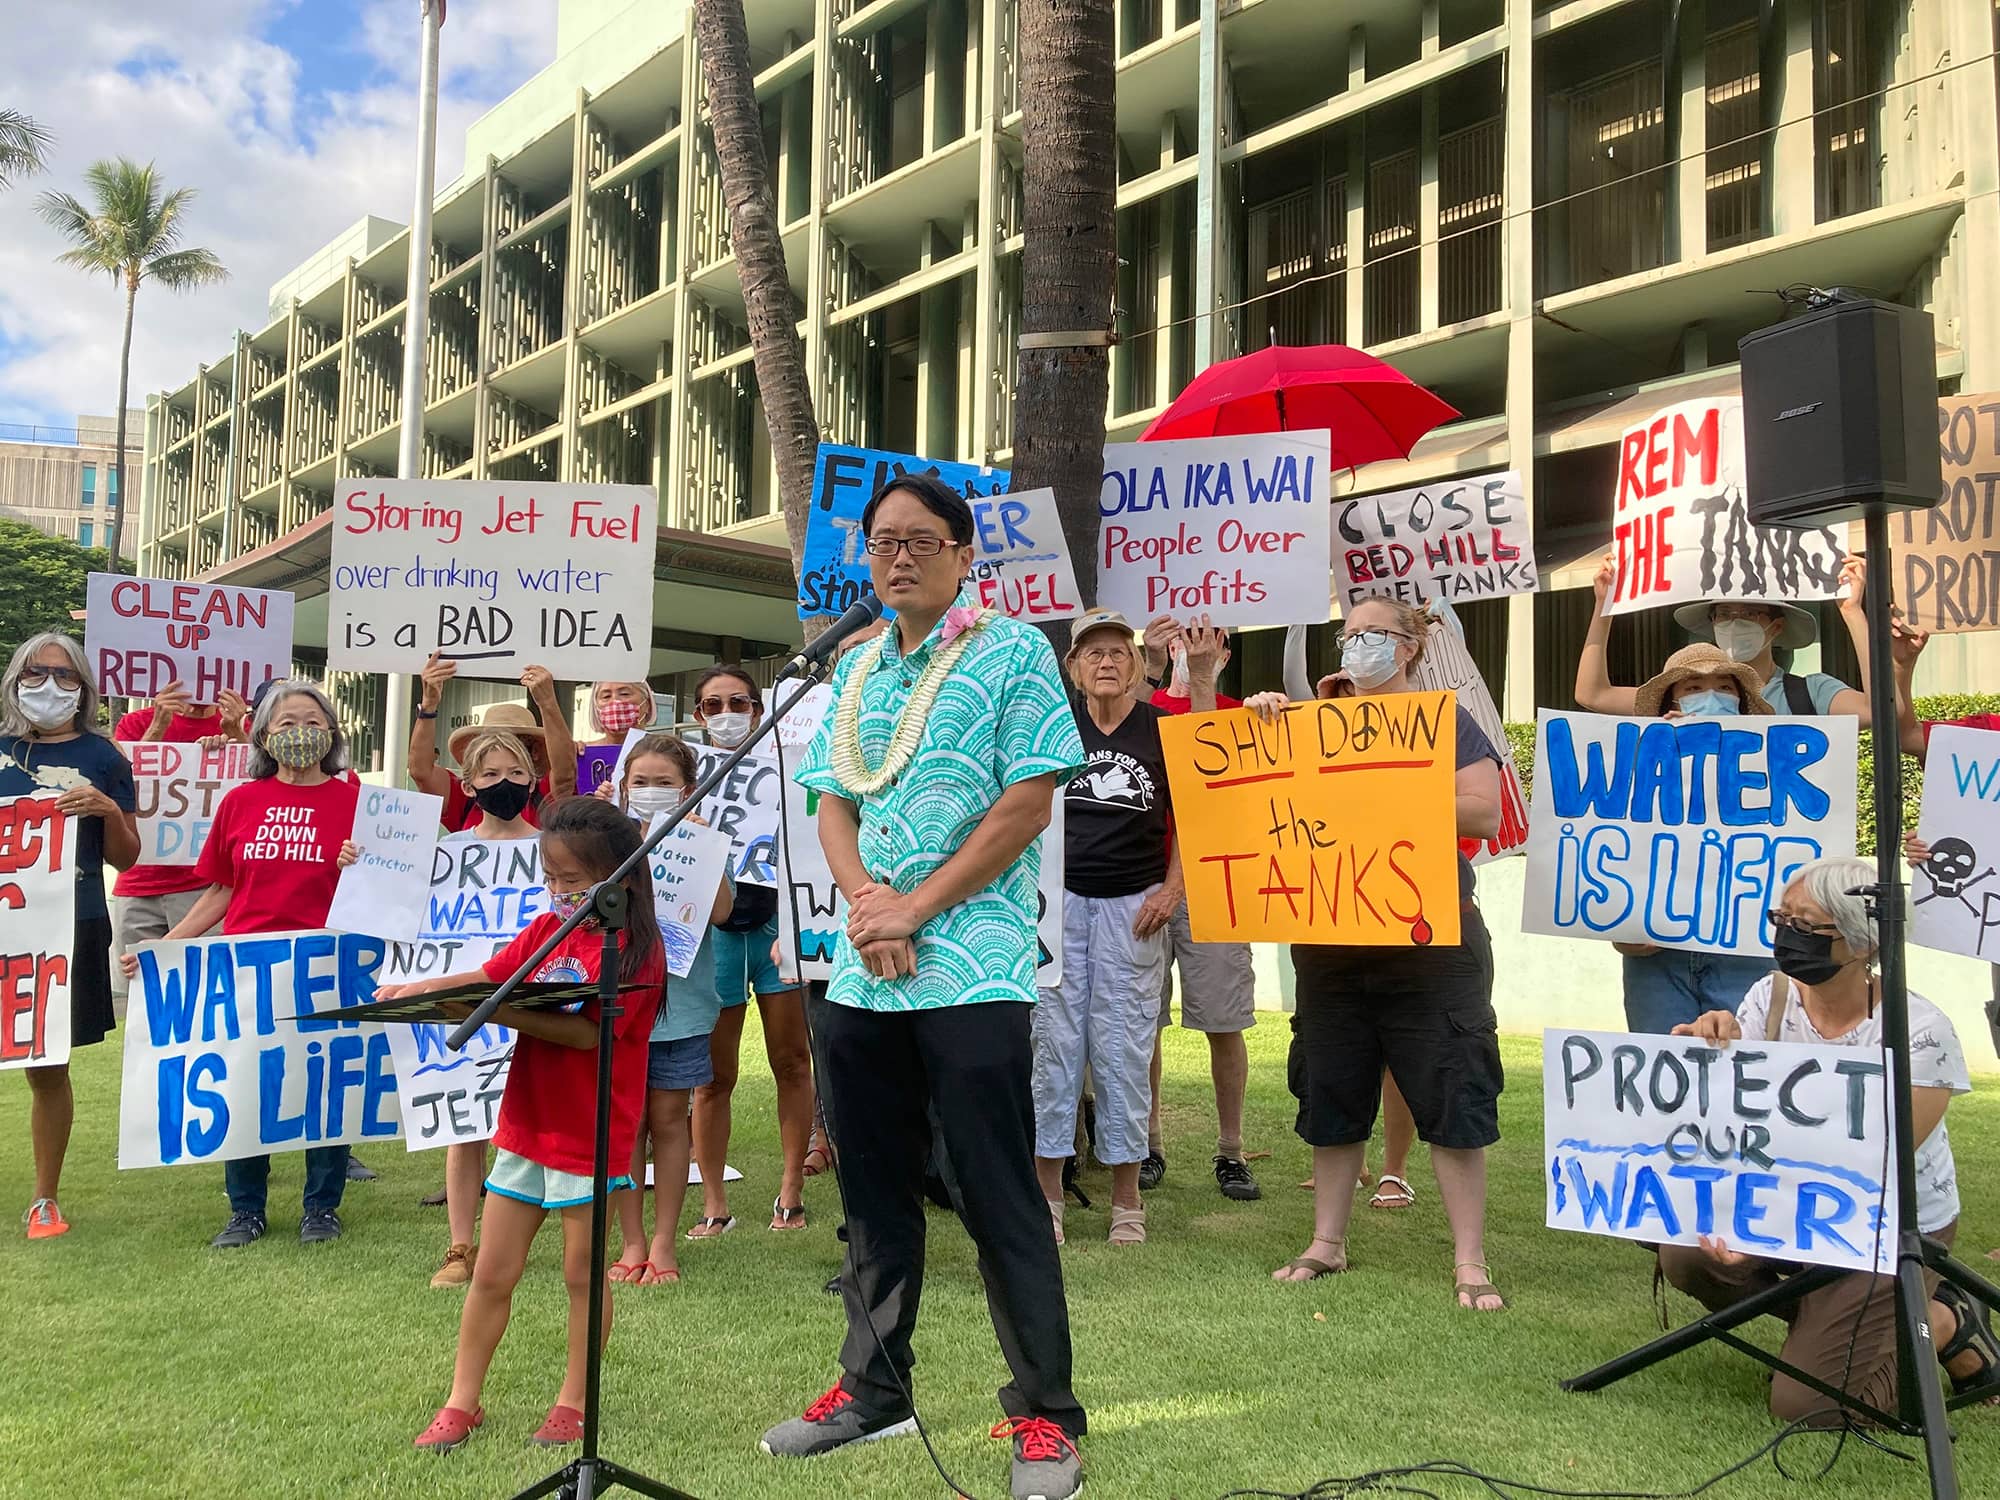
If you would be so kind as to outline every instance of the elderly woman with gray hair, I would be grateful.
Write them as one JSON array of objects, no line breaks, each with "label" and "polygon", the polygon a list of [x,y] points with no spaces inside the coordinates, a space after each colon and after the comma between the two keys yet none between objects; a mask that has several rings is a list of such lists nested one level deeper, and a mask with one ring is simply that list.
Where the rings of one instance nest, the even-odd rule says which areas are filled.
[{"label": "elderly woman with gray hair", "polygon": [[[53,795],[56,809],[74,822],[75,906],[70,955],[70,1050],[98,1043],[115,1025],[110,975],[111,927],[101,871],[106,862],[121,870],[136,862],[140,847],[134,819],[134,783],[128,762],[97,725],[100,697],[80,644],[70,635],[49,631],[26,641],[13,652],[0,684],[0,797]],[[75,1110],[67,1062],[40,1063],[30,1059],[27,1066],[35,1186],[25,1219],[28,1239],[49,1239],[66,1233],[69,1227],[57,1203],[57,1191]],[[0,1036],[0,1047],[18,1045],[21,1038]]]},{"label": "elderly woman with gray hair", "polygon": [[[1828,1044],[1873,1051],[1883,1048],[1876,925],[1859,890],[1876,882],[1875,866],[1850,856],[1811,861],[1793,874],[1772,914],[1775,972],[1756,982],[1735,1011],[1714,1010],[1674,1029],[1674,1034],[1697,1037],[1723,1048],[1740,1039]],[[1898,1402],[1896,1295],[1893,1279],[1854,1272],[1798,1299],[1781,1355],[1789,1364],[1880,1409],[1893,1410]],[[1949,1016],[1913,990],[1908,996],[1918,1214],[1920,1231],[1949,1246],[1955,1235],[1960,1206],[1945,1113],[1953,1096],[1971,1091],[1966,1061]],[[1658,1260],[1665,1280],[1715,1311],[1781,1283],[1798,1266],[1739,1252],[1717,1236],[1703,1237],[1699,1246],[1662,1245]],[[1984,1310],[1957,1287],[1926,1272],[1930,1326],[1939,1359],[1960,1391],[1984,1384],[2000,1371],[2000,1351]],[[1771,1381],[1770,1408],[1781,1422],[1823,1418],[1838,1426],[1843,1418],[1825,1395],[1780,1372]]]},{"label": "elderly woman with gray hair", "polygon": [[[251,727],[250,780],[225,794],[195,870],[209,885],[187,917],[166,934],[169,940],[201,937],[216,927],[230,935],[323,927],[341,869],[359,853],[351,840],[359,786],[348,774],[348,752],[333,706],[316,685],[297,679],[272,684],[258,701]],[[300,1241],[309,1244],[338,1239],[349,1147],[340,1145],[307,1149]],[[245,1247],[263,1236],[270,1158],[249,1156],[224,1164],[231,1219],[210,1243],[217,1248]]]}]

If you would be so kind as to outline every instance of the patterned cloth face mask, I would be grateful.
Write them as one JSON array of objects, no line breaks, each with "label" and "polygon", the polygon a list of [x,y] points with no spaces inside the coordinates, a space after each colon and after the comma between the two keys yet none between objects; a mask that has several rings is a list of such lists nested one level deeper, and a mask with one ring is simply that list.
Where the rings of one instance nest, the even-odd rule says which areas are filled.
[{"label": "patterned cloth face mask", "polygon": [[638,726],[642,719],[649,716],[649,711],[637,703],[624,700],[612,700],[598,705],[597,716],[606,733],[623,734]]},{"label": "patterned cloth face mask", "polygon": [[329,730],[315,725],[295,725],[267,733],[264,747],[280,765],[297,770],[319,765],[331,750],[334,738]]},{"label": "patterned cloth face mask", "polygon": [[585,887],[576,891],[558,892],[550,890],[548,894],[552,912],[566,918],[589,903],[591,899],[591,887]]}]

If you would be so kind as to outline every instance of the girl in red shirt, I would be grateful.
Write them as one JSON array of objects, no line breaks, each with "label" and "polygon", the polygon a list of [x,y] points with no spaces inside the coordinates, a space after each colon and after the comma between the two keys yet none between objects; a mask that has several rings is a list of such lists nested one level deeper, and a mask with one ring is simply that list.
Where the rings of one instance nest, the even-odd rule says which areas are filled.
[{"label": "girl in red shirt", "polygon": [[[569,1292],[568,1359],[557,1400],[532,1440],[547,1447],[581,1441],[590,1278],[604,1271],[592,1263],[589,1231],[599,1016],[594,997],[570,1013],[502,1006],[492,1018],[519,1033],[500,1109],[480,1249],[463,1313],[451,1394],[414,1446],[440,1452],[459,1447],[484,1420],[479,1395],[535,1235],[551,1208],[562,1212],[565,1278]],[[538,919],[481,969],[377,990],[378,998],[400,998],[508,976],[639,846],[643,831],[630,817],[596,798],[570,798],[551,807],[541,833],[542,872],[554,911]],[[624,882],[634,918],[622,938],[618,977],[622,998],[613,1036],[610,1161],[630,1162],[645,1104],[648,1041],[665,975],[664,949],[656,923],[650,871],[643,861]],[[589,982],[598,977],[602,933],[588,921],[545,958],[530,977],[535,982]],[[634,1186],[623,1172],[607,1185],[614,1192]],[[608,1338],[612,1310],[607,1287],[604,1330]]]}]

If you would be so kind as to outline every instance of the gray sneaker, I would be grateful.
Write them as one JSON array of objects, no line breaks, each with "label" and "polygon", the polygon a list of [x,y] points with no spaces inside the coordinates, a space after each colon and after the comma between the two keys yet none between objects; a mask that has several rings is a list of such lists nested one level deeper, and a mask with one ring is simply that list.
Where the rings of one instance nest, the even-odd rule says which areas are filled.
[{"label": "gray sneaker", "polygon": [[763,1452],[776,1457],[807,1458],[828,1453],[852,1443],[867,1442],[908,1434],[916,1430],[915,1416],[894,1417],[868,1413],[845,1388],[837,1384],[807,1407],[803,1415],[780,1423],[767,1430],[759,1443]]},{"label": "gray sneaker", "polygon": [[1139,1168],[1138,1181],[1142,1191],[1151,1191],[1157,1187],[1165,1175],[1166,1161],[1161,1150],[1149,1149]]},{"label": "gray sneaker", "polygon": [[313,1244],[329,1242],[341,1238],[342,1228],[337,1212],[329,1209],[306,1210],[301,1217],[299,1236],[300,1244]]},{"label": "gray sneaker", "polygon": [[233,1212],[225,1227],[210,1242],[212,1248],[229,1249],[246,1247],[262,1237],[266,1229],[266,1221],[261,1215],[241,1211]]},{"label": "gray sneaker", "polygon": [[992,1429],[992,1437],[1012,1437],[1013,1445],[1011,1500],[1072,1500],[1083,1488],[1080,1457],[1072,1439],[1057,1423],[1045,1418],[1016,1418],[1002,1422]]}]

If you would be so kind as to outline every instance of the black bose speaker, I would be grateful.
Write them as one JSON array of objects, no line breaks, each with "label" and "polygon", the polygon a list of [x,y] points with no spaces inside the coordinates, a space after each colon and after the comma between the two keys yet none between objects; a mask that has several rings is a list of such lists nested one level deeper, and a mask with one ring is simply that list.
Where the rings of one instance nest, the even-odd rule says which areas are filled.
[{"label": "black bose speaker", "polygon": [[1928,313],[1881,300],[1836,300],[1739,340],[1748,515],[1753,525],[1815,527],[1861,516],[1875,502],[1901,508],[1929,508],[1939,501],[1942,489],[1936,359],[1932,317]]}]

